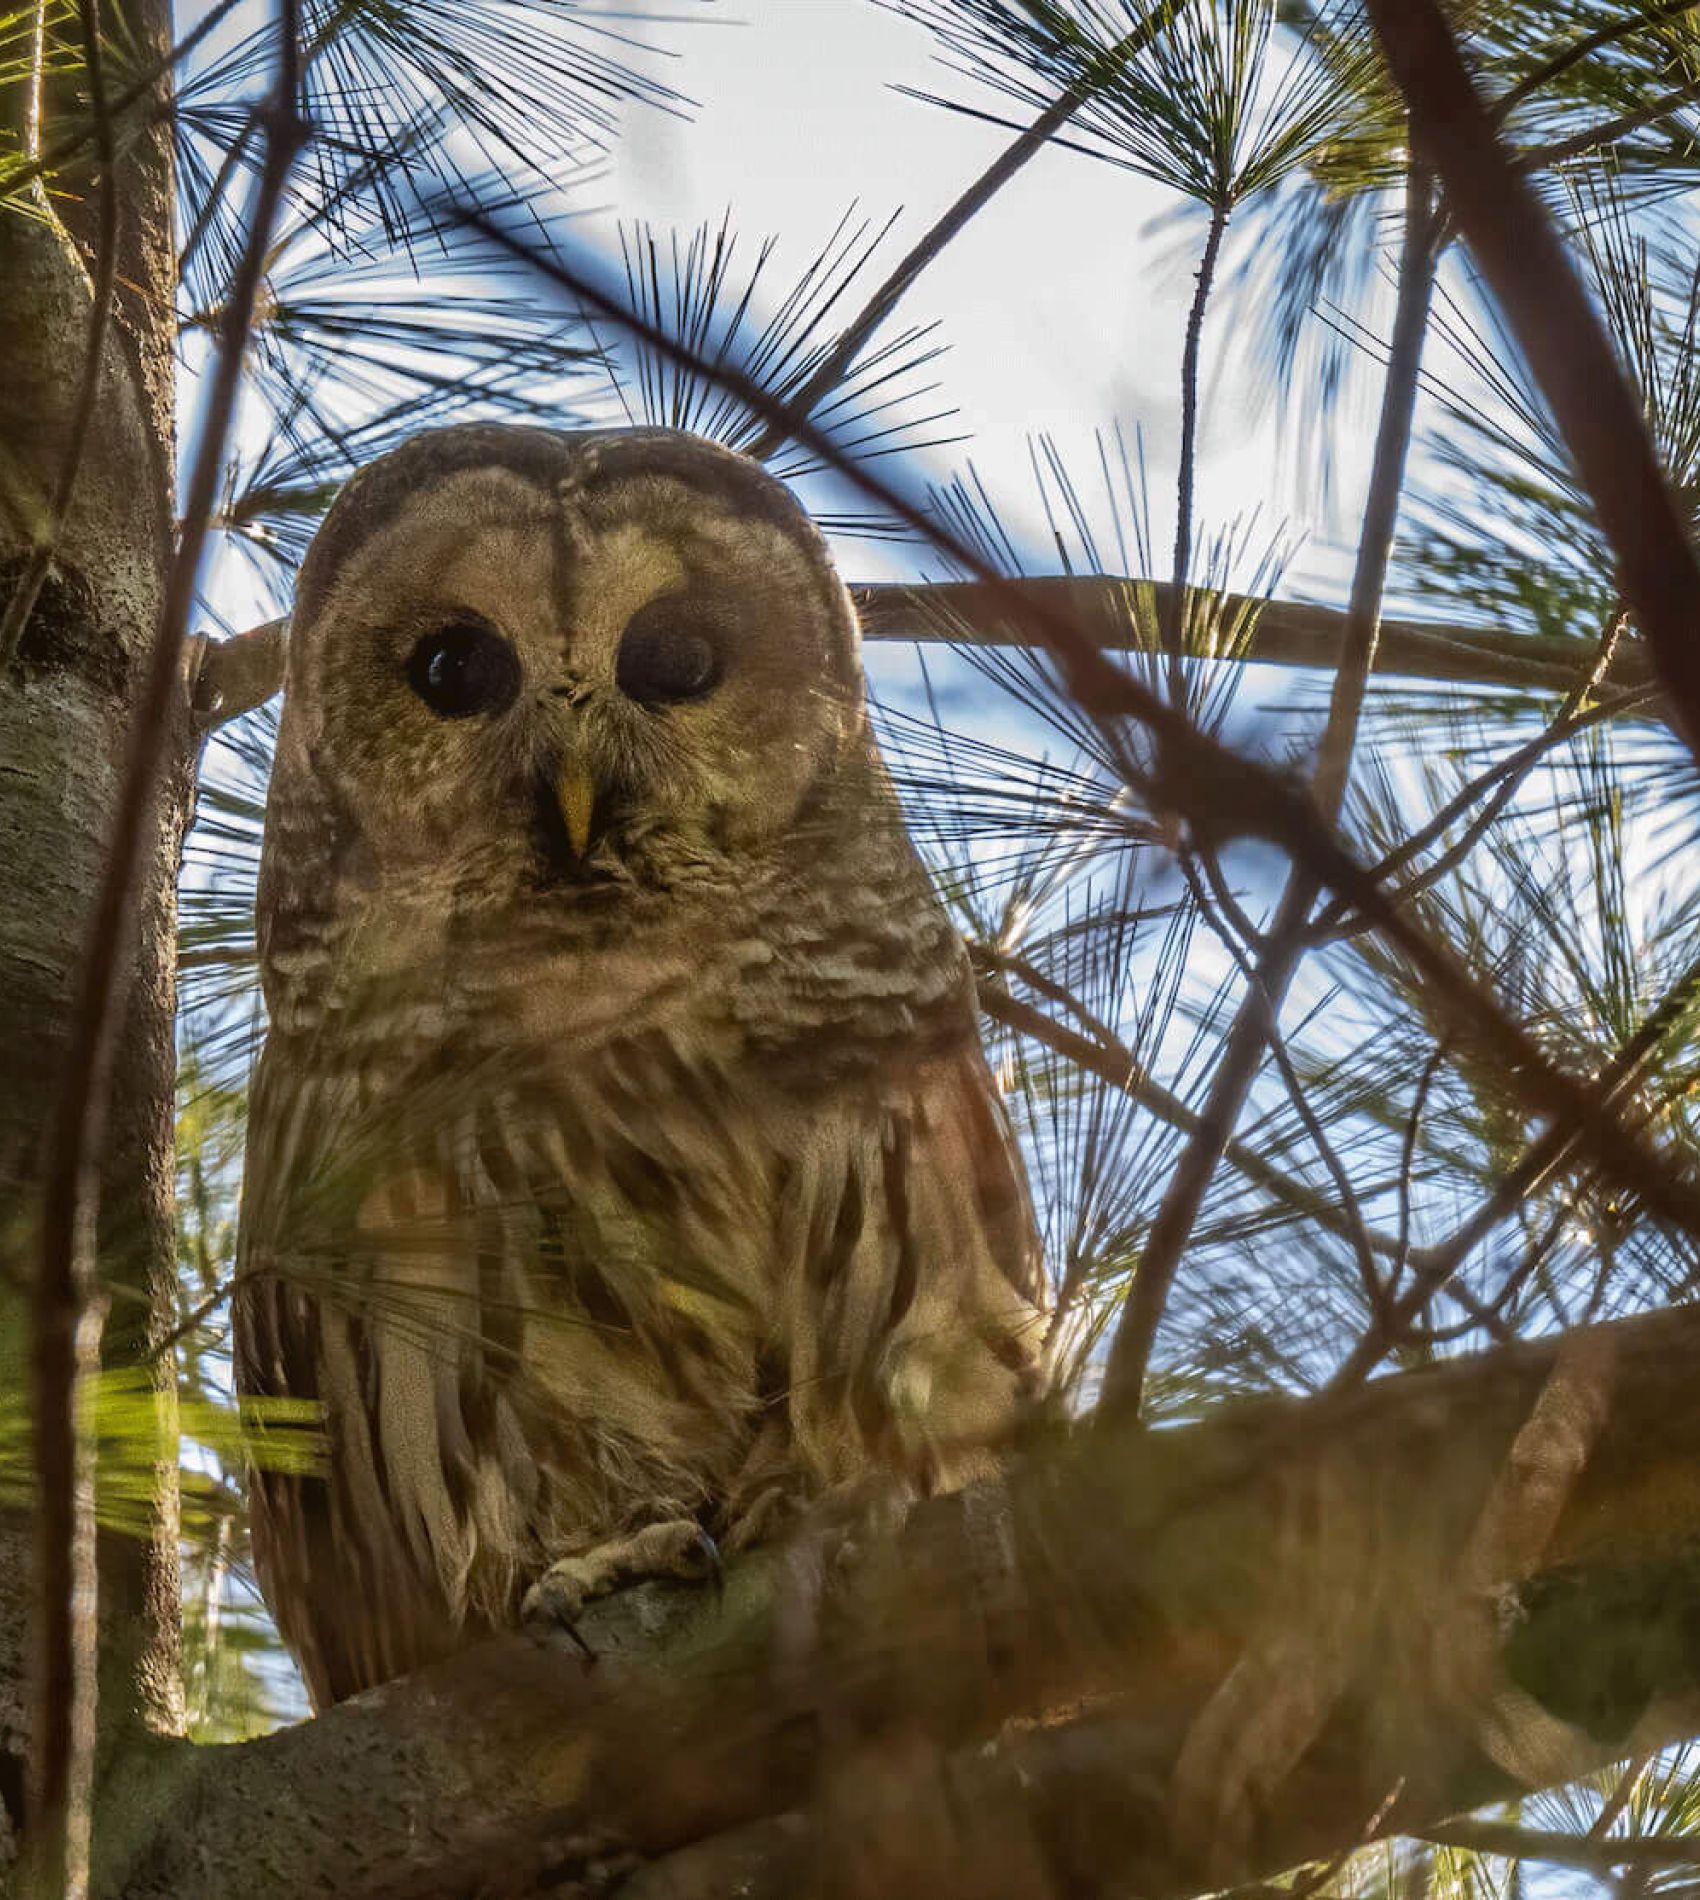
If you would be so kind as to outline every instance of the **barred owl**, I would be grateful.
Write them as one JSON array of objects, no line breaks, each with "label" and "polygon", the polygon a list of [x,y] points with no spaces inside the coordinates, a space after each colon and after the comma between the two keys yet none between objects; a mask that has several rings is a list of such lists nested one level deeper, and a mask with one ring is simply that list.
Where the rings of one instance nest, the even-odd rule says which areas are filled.
[{"label": "barred owl", "polygon": [[909,844],[867,721],[855,613],[816,530],[785,489],[751,462],[704,441],[662,430],[572,433],[490,426],[425,432],[356,475],[333,506],[299,574],[258,898],[258,945],[270,1025],[252,1089],[235,1304],[237,1379],[242,1392],[318,1401],[329,1446],[322,1470],[253,1473],[253,1540],[264,1589],[319,1707],[427,1662],[539,1605],[561,1609],[630,1574],[686,1568],[706,1537],[730,1552],[772,1534],[809,1499],[884,1472],[916,1491],[961,1482],[1016,1423],[1039,1383],[1044,1317],[1037,1247],[1021,1165],[981,1048],[967,957]]}]

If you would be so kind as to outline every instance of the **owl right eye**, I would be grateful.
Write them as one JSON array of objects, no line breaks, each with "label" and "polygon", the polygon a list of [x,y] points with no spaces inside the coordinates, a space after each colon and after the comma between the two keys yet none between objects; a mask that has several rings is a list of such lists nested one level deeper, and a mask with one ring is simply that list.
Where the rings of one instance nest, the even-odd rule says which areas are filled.
[{"label": "owl right eye", "polygon": [[457,719],[498,712],[514,703],[522,683],[521,662],[512,645],[492,628],[475,620],[454,621],[418,639],[405,665],[410,686],[433,712],[444,718]]}]

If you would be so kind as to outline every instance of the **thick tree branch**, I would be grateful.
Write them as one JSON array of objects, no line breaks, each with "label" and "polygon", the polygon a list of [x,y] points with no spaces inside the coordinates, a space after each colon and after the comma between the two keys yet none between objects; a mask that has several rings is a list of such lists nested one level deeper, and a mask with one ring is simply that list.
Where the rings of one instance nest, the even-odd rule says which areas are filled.
[{"label": "thick tree branch", "polygon": [[1700,748],[1700,572],[1686,523],[1649,439],[1637,398],[1541,203],[1500,143],[1436,0],[1369,0],[1369,10],[1391,71],[1410,109],[1413,142],[1443,180],[1447,205],[1529,361],[1617,558],[1619,587],[1633,608],[1673,702],[1675,722],[1693,748]]},{"label": "thick tree branch", "polygon": [[[1485,1504],[1552,1373],[1559,1344],[1550,1340],[1406,1374],[1337,1398],[1257,1403],[1185,1431],[1085,1430],[994,1484],[917,1507],[889,1558],[874,1550],[824,1602],[804,1585],[805,1563],[759,1558],[733,1571],[725,1598],[622,1598],[593,1637],[604,1658],[588,1672],[572,1652],[505,1637],[294,1729],[234,1749],[162,1749],[111,1791],[98,1892],[131,1900],[270,1900],[271,1895],[470,1897],[547,1867],[567,1874],[629,1854],[647,1861],[810,1806],[836,1736],[919,1738],[976,1791],[961,1813],[1018,1840],[1060,1892],[1185,1893],[1200,1883],[1171,1838],[1165,1790],[1188,1725],[1271,1612],[1296,1604],[1294,1562],[1313,1588],[1295,1614],[1345,1620],[1356,1633],[1348,1687],[1322,1739],[1270,1801],[1245,1874],[1354,1846],[1369,1828],[1412,1831],[1511,1789],[1482,1749],[1436,1655]],[[1676,1310],[1597,1330],[1617,1369],[1611,1413],[1516,1601],[1499,1660],[1510,1691],[1577,1736],[1571,1772],[1700,1728],[1700,1493],[1700,1313]],[[1066,1712],[1063,1725],[1005,1734],[1009,1719]],[[775,1837],[795,1847],[808,1828],[786,1822]]]}]

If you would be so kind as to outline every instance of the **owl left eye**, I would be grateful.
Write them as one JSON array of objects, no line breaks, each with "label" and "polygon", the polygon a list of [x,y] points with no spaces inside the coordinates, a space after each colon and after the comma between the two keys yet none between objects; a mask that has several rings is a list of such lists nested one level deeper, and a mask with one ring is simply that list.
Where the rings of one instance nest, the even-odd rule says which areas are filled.
[{"label": "owl left eye", "polygon": [[419,638],[407,661],[407,677],[414,691],[439,717],[459,719],[503,710],[517,698],[522,682],[521,662],[512,645],[492,628],[476,621],[453,622]]},{"label": "owl left eye", "polygon": [[666,595],[651,601],[634,615],[624,631],[616,658],[616,683],[623,693],[643,705],[679,703],[705,697],[720,680],[720,656],[714,615],[703,605],[684,595]]}]

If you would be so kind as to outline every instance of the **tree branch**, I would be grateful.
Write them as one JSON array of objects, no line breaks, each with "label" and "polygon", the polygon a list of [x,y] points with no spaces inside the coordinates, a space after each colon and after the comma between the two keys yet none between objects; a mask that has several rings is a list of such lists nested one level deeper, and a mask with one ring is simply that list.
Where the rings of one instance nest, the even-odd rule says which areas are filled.
[{"label": "tree branch", "polygon": [[[998,645],[1031,644],[1033,614],[1069,614],[1086,640],[1105,651],[1130,650],[1140,638],[1131,605],[1135,596],[1151,600],[1160,621],[1173,592],[1168,582],[1109,575],[1011,579],[995,594],[979,582],[861,584],[851,586],[867,640]],[[1597,643],[1589,639],[1503,632],[1443,623],[1383,618],[1373,668],[1375,677],[1411,677],[1484,687],[1566,691],[1597,657]],[[1223,659],[1333,671],[1341,664],[1346,616],[1342,610],[1313,604],[1194,589],[1195,596],[1232,621],[1252,606],[1256,616],[1247,647]],[[282,686],[288,622],[280,618],[224,640],[206,640],[196,694],[197,717],[206,728],[220,726],[265,702]],[[1597,687],[1625,702],[1588,716],[1665,718],[1665,703],[1648,697],[1658,680],[1643,645],[1625,638]],[[1013,616],[1002,602],[1008,595],[1022,604]]]}]

